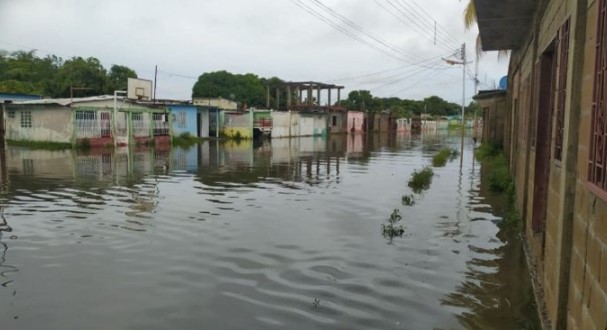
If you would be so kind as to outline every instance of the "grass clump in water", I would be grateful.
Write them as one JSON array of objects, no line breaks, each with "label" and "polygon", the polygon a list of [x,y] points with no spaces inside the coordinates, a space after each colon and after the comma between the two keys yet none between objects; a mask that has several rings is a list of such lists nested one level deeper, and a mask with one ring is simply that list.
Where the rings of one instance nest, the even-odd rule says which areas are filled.
[{"label": "grass clump in water", "polygon": [[500,147],[492,144],[484,144],[476,150],[475,154],[483,166],[489,169],[488,182],[490,191],[497,193],[501,193],[506,194],[508,206],[500,227],[517,228],[520,223],[520,218],[515,207],[515,185],[507,167],[506,159]]},{"label": "grass clump in water", "polygon": [[408,206],[413,206],[415,203],[415,199],[413,194],[409,194],[411,195],[403,195],[402,198],[402,204]]},{"label": "grass clump in water", "polygon": [[387,238],[390,244],[395,237],[402,237],[405,231],[403,225],[396,225],[402,218],[398,209],[394,209],[389,219],[387,224],[381,224],[382,237]]},{"label": "grass clump in water", "polygon": [[434,175],[434,172],[431,167],[426,166],[421,170],[416,170],[412,173],[411,178],[408,183],[408,186],[416,193],[420,193],[425,190],[429,189]]},{"label": "grass clump in water", "polygon": [[71,143],[48,142],[42,141],[17,140],[6,140],[7,144],[12,146],[16,146],[25,147],[32,149],[45,150],[60,150],[71,149],[72,147]]},{"label": "grass clump in water", "polygon": [[432,160],[432,165],[435,167],[444,167],[448,160],[452,160],[456,158],[459,153],[456,150],[448,148],[444,148],[439,151],[439,152],[435,154]]},{"label": "grass clump in water", "polygon": [[173,137],[172,141],[172,145],[175,146],[183,147],[184,148],[188,148],[200,142],[201,139],[197,137],[192,136],[189,132],[185,132],[178,135],[180,136]]}]

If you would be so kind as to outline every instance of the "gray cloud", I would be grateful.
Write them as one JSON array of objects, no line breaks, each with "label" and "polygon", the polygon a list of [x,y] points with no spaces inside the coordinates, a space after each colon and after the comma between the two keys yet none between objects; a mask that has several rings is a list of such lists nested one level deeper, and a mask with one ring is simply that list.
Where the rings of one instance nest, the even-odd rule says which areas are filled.
[{"label": "gray cloud", "polygon": [[[180,76],[196,77],[207,71],[226,70],[238,73],[252,72],[262,76],[277,76],[287,80],[313,80],[328,81],[401,67],[407,64],[361,44],[331,27],[289,1],[252,0],[179,0],[170,2],[157,0],[0,0],[0,49],[12,50],[32,48],[37,49],[39,55],[54,54],[67,58],[73,56],[97,56],[107,68],[112,64],[122,64],[134,68],[142,78],[153,78],[154,66],[159,65],[158,97],[188,99],[195,79]],[[322,0],[325,5],[363,27],[367,31],[410,54],[408,62],[447,55],[449,50],[465,41],[472,55],[477,31],[464,32],[462,15],[465,2],[453,0],[402,0],[411,4],[415,3],[438,21],[440,31],[438,46],[432,43],[432,23],[428,18],[419,26],[404,23],[378,5],[374,0]],[[414,98],[437,95],[456,102],[461,102],[461,67],[451,67],[437,60],[438,70],[408,68],[361,80],[339,81],[348,89],[371,89],[374,95]],[[489,85],[507,72],[507,61],[497,62],[494,54],[485,55],[480,64],[480,78],[488,77]],[[406,22],[412,21],[392,8],[392,12]],[[410,14],[422,17],[426,15],[420,8]],[[468,96],[472,96],[472,80],[467,81]],[[445,43],[444,32],[448,29],[449,41]],[[377,1],[390,9],[386,0]],[[402,75],[387,79],[400,71]],[[309,3],[313,0],[300,0]]]}]

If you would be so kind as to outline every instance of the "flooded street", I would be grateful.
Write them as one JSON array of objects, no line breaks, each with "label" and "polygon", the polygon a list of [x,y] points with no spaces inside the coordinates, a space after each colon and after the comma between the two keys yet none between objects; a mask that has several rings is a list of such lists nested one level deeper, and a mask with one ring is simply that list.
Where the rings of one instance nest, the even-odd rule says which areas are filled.
[{"label": "flooded street", "polygon": [[[188,149],[93,150],[86,154],[69,151],[39,151],[8,147],[1,199],[3,215],[0,222],[0,321],[3,329],[507,329],[532,328],[534,311],[528,307],[532,296],[521,241],[498,229],[500,202],[481,185],[481,167],[472,157],[473,145],[469,138],[465,145],[461,172],[459,157],[436,169],[430,190],[415,195],[415,205],[403,205],[402,196],[413,193],[406,183],[414,170],[430,165],[433,154],[442,147],[459,148],[459,137],[443,135],[419,136],[374,135],[365,140],[363,135],[278,139],[261,143],[208,141]],[[379,230],[395,208],[400,210],[405,233],[389,242]]]}]

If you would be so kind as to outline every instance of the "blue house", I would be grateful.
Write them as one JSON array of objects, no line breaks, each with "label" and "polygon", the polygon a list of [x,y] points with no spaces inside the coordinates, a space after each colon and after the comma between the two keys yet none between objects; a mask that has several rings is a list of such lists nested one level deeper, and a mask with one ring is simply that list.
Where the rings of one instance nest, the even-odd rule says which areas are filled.
[{"label": "blue house", "polygon": [[207,108],[199,107],[189,104],[172,104],[167,106],[171,113],[172,134],[175,136],[179,136],[183,134],[188,134],[191,136],[204,138],[209,137],[209,113]]}]

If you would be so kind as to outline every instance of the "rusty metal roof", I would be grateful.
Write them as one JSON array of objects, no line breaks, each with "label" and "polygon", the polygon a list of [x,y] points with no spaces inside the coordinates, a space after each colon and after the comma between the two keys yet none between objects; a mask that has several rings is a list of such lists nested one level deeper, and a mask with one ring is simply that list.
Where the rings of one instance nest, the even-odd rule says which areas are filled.
[{"label": "rusty metal roof", "polygon": [[533,16],[538,0],[473,0],[475,4],[477,19],[482,46],[483,51],[502,50],[516,49],[520,47],[523,40],[532,28]]}]

